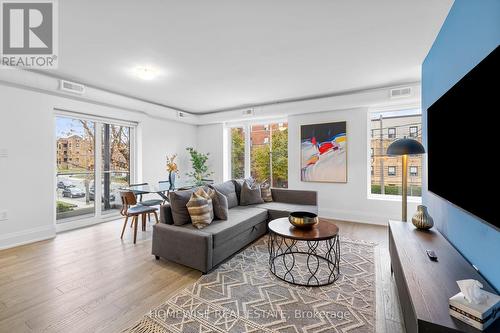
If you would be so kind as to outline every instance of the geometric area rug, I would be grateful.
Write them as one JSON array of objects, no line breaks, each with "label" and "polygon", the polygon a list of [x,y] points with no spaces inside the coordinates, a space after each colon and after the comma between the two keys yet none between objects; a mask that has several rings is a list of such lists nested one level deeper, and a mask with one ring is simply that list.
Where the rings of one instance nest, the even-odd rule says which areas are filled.
[{"label": "geometric area rug", "polygon": [[179,292],[164,303],[153,309],[137,323],[126,331],[132,333],[188,332],[196,333],[227,332],[233,333],[262,332],[296,333],[301,332],[354,332],[371,333],[375,331],[375,279],[374,248],[376,244],[341,238],[340,277],[333,284],[321,287],[305,287],[292,285],[277,278],[269,271],[269,257],[267,243],[268,237],[264,236],[210,273],[202,276],[197,282]]}]

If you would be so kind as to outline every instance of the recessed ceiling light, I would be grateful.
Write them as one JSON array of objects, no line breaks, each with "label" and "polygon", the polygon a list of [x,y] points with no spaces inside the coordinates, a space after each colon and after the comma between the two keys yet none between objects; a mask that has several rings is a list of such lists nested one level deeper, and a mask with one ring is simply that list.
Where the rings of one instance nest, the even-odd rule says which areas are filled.
[{"label": "recessed ceiling light", "polygon": [[152,80],[159,76],[160,72],[156,69],[150,66],[138,66],[133,69],[133,73],[139,78],[145,80]]}]

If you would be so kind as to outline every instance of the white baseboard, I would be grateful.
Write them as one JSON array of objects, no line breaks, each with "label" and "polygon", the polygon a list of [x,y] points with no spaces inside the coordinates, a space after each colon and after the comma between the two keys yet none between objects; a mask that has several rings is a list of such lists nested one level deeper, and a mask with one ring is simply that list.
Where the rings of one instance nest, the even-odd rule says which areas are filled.
[{"label": "white baseboard", "polygon": [[11,233],[2,235],[0,235],[0,250],[14,247],[35,242],[53,238],[56,236],[55,227],[54,225],[47,225],[39,227]]},{"label": "white baseboard", "polygon": [[325,209],[319,208],[319,216],[321,217],[353,222],[370,224],[388,226],[388,220],[392,218],[384,215],[376,215],[372,214],[362,213],[358,211],[352,211],[333,209]]}]

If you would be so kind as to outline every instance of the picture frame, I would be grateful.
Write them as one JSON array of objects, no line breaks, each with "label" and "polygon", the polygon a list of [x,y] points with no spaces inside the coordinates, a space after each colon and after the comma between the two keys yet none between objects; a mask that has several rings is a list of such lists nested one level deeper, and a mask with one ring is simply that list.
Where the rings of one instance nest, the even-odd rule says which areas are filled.
[{"label": "picture frame", "polygon": [[300,131],[301,173],[301,181],[306,182],[347,183],[347,145],[348,141],[347,132],[347,121],[301,125]]}]

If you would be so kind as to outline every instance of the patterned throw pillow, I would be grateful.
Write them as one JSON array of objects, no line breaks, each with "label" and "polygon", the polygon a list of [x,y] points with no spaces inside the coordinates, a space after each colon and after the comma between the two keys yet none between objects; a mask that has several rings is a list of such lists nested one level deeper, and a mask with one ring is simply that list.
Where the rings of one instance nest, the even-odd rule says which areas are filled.
[{"label": "patterned throw pillow", "polygon": [[[207,200],[208,207],[210,212],[211,222],[214,218],[214,214],[212,198],[210,194],[210,192],[205,192],[204,188],[203,187],[199,187],[196,191],[197,194],[201,196]],[[213,191],[212,189],[208,188],[207,187],[207,191]]]},{"label": "patterned throw pillow", "polygon": [[190,199],[186,205],[193,224],[196,228],[201,229],[209,225],[212,220],[210,216],[210,212],[208,204],[207,199],[200,195],[195,192],[192,194]]},{"label": "patterned throw pillow", "polygon": [[249,184],[245,181],[242,185],[240,201],[240,205],[243,206],[255,204],[259,204],[264,202],[261,196],[261,193],[260,184],[257,183]]},{"label": "patterned throw pillow", "polygon": [[225,195],[218,191],[214,189],[209,189],[208,194],[212,198],[214,217],[220,220],[227,220],[228,218],[228,199]]},{"label": "patterned throw pillow", "polygon": [[261,195],[264,202],[273,202],[272,194],[270,186],[271,185],[267,182],[265,182],[261,184]]}]

